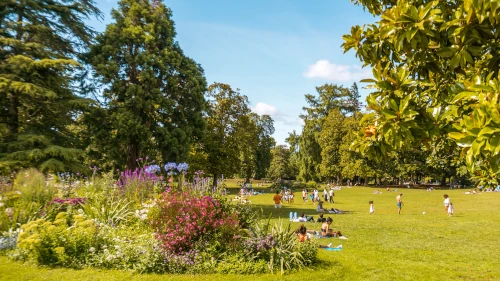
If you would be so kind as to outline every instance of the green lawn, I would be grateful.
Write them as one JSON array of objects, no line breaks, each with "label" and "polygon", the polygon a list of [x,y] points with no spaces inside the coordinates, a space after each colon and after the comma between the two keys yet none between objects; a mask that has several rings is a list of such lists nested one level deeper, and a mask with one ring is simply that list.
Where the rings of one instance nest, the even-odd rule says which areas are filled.
[{"label": "green lawn", "polygon": [[[336,279],[345,280],[500,280],[500,263],[497,256],[500,251],[500,242],[498,236],[500,232],[500,193],[486,193],[474,195],[465,195],[463,190],[443,190],[428,192],[424,190],[402,189],[404,204],[402,215],[398,215],[395,202],[396,193],[382,190],[383,194],[373,195],[374,188],[353,187],[336,192],[335,203],[324,205],[329,208],[334,206],[339,209],[352,211],[352,214],[330,215],[334,218],[333,229],[341,230],[348,240],[330,239],[321,239],[321,244],[343,245],[343,250],[338,252],[319,249],[319,256],[322,262],[311,270],[307,269],[281,277],[277,275],[243,276],[230,276],[212,275],[195,277],[203,280],[332,280]],[[5,257],[0,257],[0,279],[5,280],[183,280],[192,280],[193,276],[177,276],[137,275],[127,272],[88,269],[84,270],[54,269],[38,268],[10,261]],[[311,203],[303,204],[301,198],[297,198],[295,204],[285,204],[281,210],[273,209],[272,194],[250,196],[252,204],[262,208],[266,214],[272,214],[274,221],[282,217],[287,224],[289,211],[304,212],[309,215],[317,216],[315,208]],[[455,208],[455,217],[448,217],[442,206],[443,193],[448,193]],[[368,200],[375,200],[375,214],[369,215]],[[313,223],[305,223],[309,229],[319,229],[320,225]],[[300,223],[293,223],[295,229]],[[232,189],[233,197],[236,189]],[[299,190],[296,195],[300,197]]]}]

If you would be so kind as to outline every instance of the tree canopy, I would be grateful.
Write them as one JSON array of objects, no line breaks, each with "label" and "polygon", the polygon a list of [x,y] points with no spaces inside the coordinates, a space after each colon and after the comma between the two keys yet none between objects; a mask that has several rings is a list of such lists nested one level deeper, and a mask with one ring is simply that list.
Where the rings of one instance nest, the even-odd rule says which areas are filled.
[{"label": "tree canopy", "polygon": [[371,0],[354,0],[359,5],[381,19],[375,24],[352,27],[351,33],[344,36],[344,51],[354,50],[363,65],[373,67],[373,79],[365,80],[374,91],[367,98],[369,108],[374,111],[375,121],[360,133],[361,140],[354,147],[368,156],[379,158],[384,157],[394,150],[423,143],[430,147],[447,139],[452,140],[461,150],[461,155],[473,177],[487,184],[497,184],[500,171],[500,116],[499,109],[500,81],[499,73],[500,63],[499,43],[500,39],[500,4],[498,0],[485,1]]},{"label": "tree canopy", "polygon": [[104,86],[103,92],[104,104],[96,110],[101,114],[88,116],[91,128],[95,135],[99,155],[107,154],[106,162],[111,162],[116,167],[133,169],[137,167],[137,159],[148,156],[159,159],[165,163],[169,161],[183,161],[187,159],[191,144],[202,136],[204,125],[203,112],[205,108],[205,99],[206,81],[201,66],[185,55],[175,39],[175,31],[170,9],[160,2],[121,0],[118,10],[112,10],[112,18],[116,21],[108,25],[105,32],[97,38],[97,43],[92,48],[89,59],[94,68],[94,75]]},{"label": "tree canopy", "polygon": [[0,116],[1,120],[0,133],[0,169],[5,173],[25,167],[36,167],[46,172],[53,172],[70,170],[77,171],[86,170],[82,164],[83,152],[82,147],[74,133],[72,126],[77,118],[91,101],[81,98],[79,90],[75,86],[77,79],[76,70],[81,66],[77,61],[81,52],[86,50],[93,41],[95,32],[85,24],[85,20],[102,16],[93,1],[55,1],[3,1],[0,7],[0,102],[2,109]]}]

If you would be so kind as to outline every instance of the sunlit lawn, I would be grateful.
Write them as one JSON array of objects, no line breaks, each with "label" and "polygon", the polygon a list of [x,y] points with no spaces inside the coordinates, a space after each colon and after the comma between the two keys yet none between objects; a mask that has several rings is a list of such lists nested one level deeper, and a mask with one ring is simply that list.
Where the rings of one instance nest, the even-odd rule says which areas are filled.
[{"label": "sunlit lawn", "polygon": [[[333,280],[337,279],[344,280],[500,280],[500,262],[498,256],[500,252],[500,193],[486,193],[474,195],[465,195],[463,190],[441,190],[430,192],[424,190],[402,189],[404,205],[402,215],[398,215],[395,200],[397,193],[381,190],[383,194],[373,195],[374,188],[355,187],[335,192],[335,204],[326,204],[325,207],[351,211],[353,213],[340,215],[330,215],[334,220],[333,229],[341,231],[349,240],[340,240],[336,238],[321,239],[320,244],[327,244],[332,242],[333,246],[343,245],[343,251],[333,251],[319,250],[319,256],[322,262],[310,271],[308,269],[281,277],[277,275],[243,276],[223,276],[219,275],[197,276],[178,276],[138,275],[128,272],[96,270],[41,269],[10,261],[5,257],[0,257],[0,279],[5,280],[178,280],[191,280],[195,278],[205,280]],[[297,189],[295,204],[284,204],[282,209],[275,210],[273,206],[272,194],[250,196],[251,204],[263,209],[265,215],[272,215],[273,221],[277,221],[280,216],[286,224],[290,211],[316,216],[315,206],[310,203],[304,204]],[[448,217],[442,206],[443,193],[448,193],[455,207],[455,217]],[[368,200],[375,200],[375,214],[369,215]],[[315,223],[304,223],[308,228],[319,230],[320,225]],[[293,223],[293,229],[301,224]],[[237,190],[232,189],[232,198]]]}]

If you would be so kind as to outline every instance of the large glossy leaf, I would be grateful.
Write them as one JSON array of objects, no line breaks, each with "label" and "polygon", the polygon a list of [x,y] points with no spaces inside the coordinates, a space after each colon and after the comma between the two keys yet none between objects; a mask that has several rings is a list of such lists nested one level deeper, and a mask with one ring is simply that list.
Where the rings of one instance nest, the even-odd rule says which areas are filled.
[{"label": "large glossy leaf", "polygon": [[451,132],[447,134],[453,139],[458,140],[463,139],[467,136],[462,133],[458,132]]}]

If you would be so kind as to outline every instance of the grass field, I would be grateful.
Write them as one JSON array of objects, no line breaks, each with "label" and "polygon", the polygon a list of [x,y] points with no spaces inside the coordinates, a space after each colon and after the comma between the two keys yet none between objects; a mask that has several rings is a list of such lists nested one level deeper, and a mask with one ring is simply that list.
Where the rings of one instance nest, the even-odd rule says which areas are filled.
[{"label": "grass field", "polygon": [[[500,251],[500,193],[487,193],[472,195],[465,195],[463,190],[437,190],[429,193],[424,190],[402,189],[404,205],[402,215],[398,215],[395,200],[397,193],[382,190],[382,194],[373,195],[374,188],[354,187],[335,192],[335,204],[325,204],[327,208],[335,207],[353,213],[340,215],[330,215],[334,220],[332,229],[341,231],[349,240],[340,240],[336,238],[321,239],[321,244],[343,245],[343,250],[338,252],[319,249],[320,264],[311,269],[307,269],[281,277],[277,275],[242,276],[220,275],[193,276],[151,275],[137,275],[130,272],[86,269],[82,270],[56,269],[39,268],[10,261],[5,257],[0,257],[0,280],[191,280],[195,279],[208,280],[387,280],[500,280],[500,263],[498,255]],[[318,217],[314,206],[310,203],[304,204],[301,198],[297,198],[294,204],[284,204],[283,208],[276,211],[273,207],[272,194],[250,196],[251,204],[263,209],[266,215],[272,214],[273,220],[277,221],[281,217],[287,224],[290,210]],[[455,215],[449,218],[441,204],[445,193],[449,194],[455,208]],[[368,200],[375,200],[375,214],[369,215]],[[320,225],[315,223],[304,223],[308,228],[319,230]],[[292,223],[293,228],[297,228],[301,223]],[[298,190],[295,197],[301,197]],[[237,189],[231,189],[233,195]]]}]

